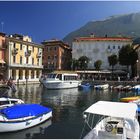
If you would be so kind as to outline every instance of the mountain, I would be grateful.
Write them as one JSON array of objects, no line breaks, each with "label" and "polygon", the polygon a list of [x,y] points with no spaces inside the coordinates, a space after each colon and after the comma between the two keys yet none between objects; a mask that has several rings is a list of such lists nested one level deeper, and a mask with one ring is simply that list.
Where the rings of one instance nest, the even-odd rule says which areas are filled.
[{"label": "mountain", "polygon": [[131,14],[124,15],[112,16],[104,20],[96,21],[91,21],[87,23],[87,24],[76,30],[70,33],[65,37],[64,37],[63,41],[71,44],[74,38],[79,37],[91,36],[89,35],[92,33],[96,36],[100,36],[102,37],[106,35],[111,37],[120,36],[131,37],[135,38],[140,37],[140,13],[133,13]]}]

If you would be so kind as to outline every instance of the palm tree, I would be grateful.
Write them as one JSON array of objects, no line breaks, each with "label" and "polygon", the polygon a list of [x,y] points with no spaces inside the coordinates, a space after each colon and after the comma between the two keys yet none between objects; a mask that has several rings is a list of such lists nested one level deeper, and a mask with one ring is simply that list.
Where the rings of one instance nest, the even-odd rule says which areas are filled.
[{"label": "palm tree", "polygon": [[117,55],[113,54],[110,56],[108,56],[108,61],[110,66],[112,66],[112,76],[113,74],[114,66],[117,64],[118,60]]},{"label": "palm tree", "polygon": [[129,66],[131,66],[132,74],[134,77],[134,67],[138,58],[138,55],[136,51],[134,50],[132,45],[128,45],[124,46],[120,49],[119,54],[119,63],[122,65],[126,65],[127,67],[127,72],[129,72]]}]

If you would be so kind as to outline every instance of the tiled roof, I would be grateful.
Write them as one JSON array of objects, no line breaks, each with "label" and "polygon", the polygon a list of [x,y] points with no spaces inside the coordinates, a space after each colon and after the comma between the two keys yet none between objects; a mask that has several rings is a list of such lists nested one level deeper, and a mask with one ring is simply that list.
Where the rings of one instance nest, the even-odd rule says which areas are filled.
[{"label": "tiled roof", "polygon": [[78,37],[80,38],[75,38],[74,41],[132,41],[132,39],[131,38],[121,37]]}]

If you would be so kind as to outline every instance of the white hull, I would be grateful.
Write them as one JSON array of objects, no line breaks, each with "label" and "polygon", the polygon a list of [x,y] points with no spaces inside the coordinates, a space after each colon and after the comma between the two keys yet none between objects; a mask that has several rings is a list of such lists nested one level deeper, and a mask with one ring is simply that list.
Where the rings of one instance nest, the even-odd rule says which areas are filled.
[{"label": "white hull", "polygon": [[109,85],[108,84],[104,84],[102,85],[95,85],[94,88],[96,89],[100,89],[104,90],[109,88]]},{"label": "white hull", "polygon": [[64,89],[73,88],[77,88],[79,85],[79,81],[61,81],[57,82],[57,81],[50,82],[46,81],[48,82],[43,82],[44,86],[48,89]]},{"label": "white hull", "polygon": [[48,113],[43,115],[36,118],[26,120],[22,119],[18,120],[11,121],[13,120],[6,120],[8,121],[4,120],[2,122],[3,117],[1,115],[0,118],[0,132],[8,132],[17,131],[29,128],[39,124],[52,117],[52,112],[50,112]]}]

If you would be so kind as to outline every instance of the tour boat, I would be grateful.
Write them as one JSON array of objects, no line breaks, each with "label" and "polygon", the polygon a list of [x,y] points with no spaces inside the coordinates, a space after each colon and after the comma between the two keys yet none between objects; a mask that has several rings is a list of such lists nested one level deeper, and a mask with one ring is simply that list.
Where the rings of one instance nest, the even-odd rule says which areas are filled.
[{"label": "tour boat", "polygon": [[38,104],[19,104],[17,105],[16,105],[6,108],[0,110],[0,132],[9,132],[21,130],[32,127],[33,126],[37,125],[52,117],[52,109],[47,107],[42,106]]},{"label": "tour boat", "polygon": [[48,89],[62,89],[73,88],[77,88],[81,82],[78,80],[78,74],[74,73],[50,73],[52,74],[48,74],[46,79],[42,81],[43,85]]},{"label": "tour boat", "polygon": [[1,97],[0,100],[0,109],[12,106],[18,104],[22,104],[25,102],[23,100],[15,98],[7,97]]},{"label": "tour boat", "polygon": [[[91,130],[84,138],[85,139],[139,139],[139,131],[140,131],[139,127],[139,123],[137,117],[137,105],[133,103],[112,102],[107,101],[99,101],[92,105],[86,110],[84,112],[85,123],[88,125]],[[99,121],[97,121],[97,116],[99,117],[100,115]],[[96,120],[96,124],[94,123],[94,119]]]}]

